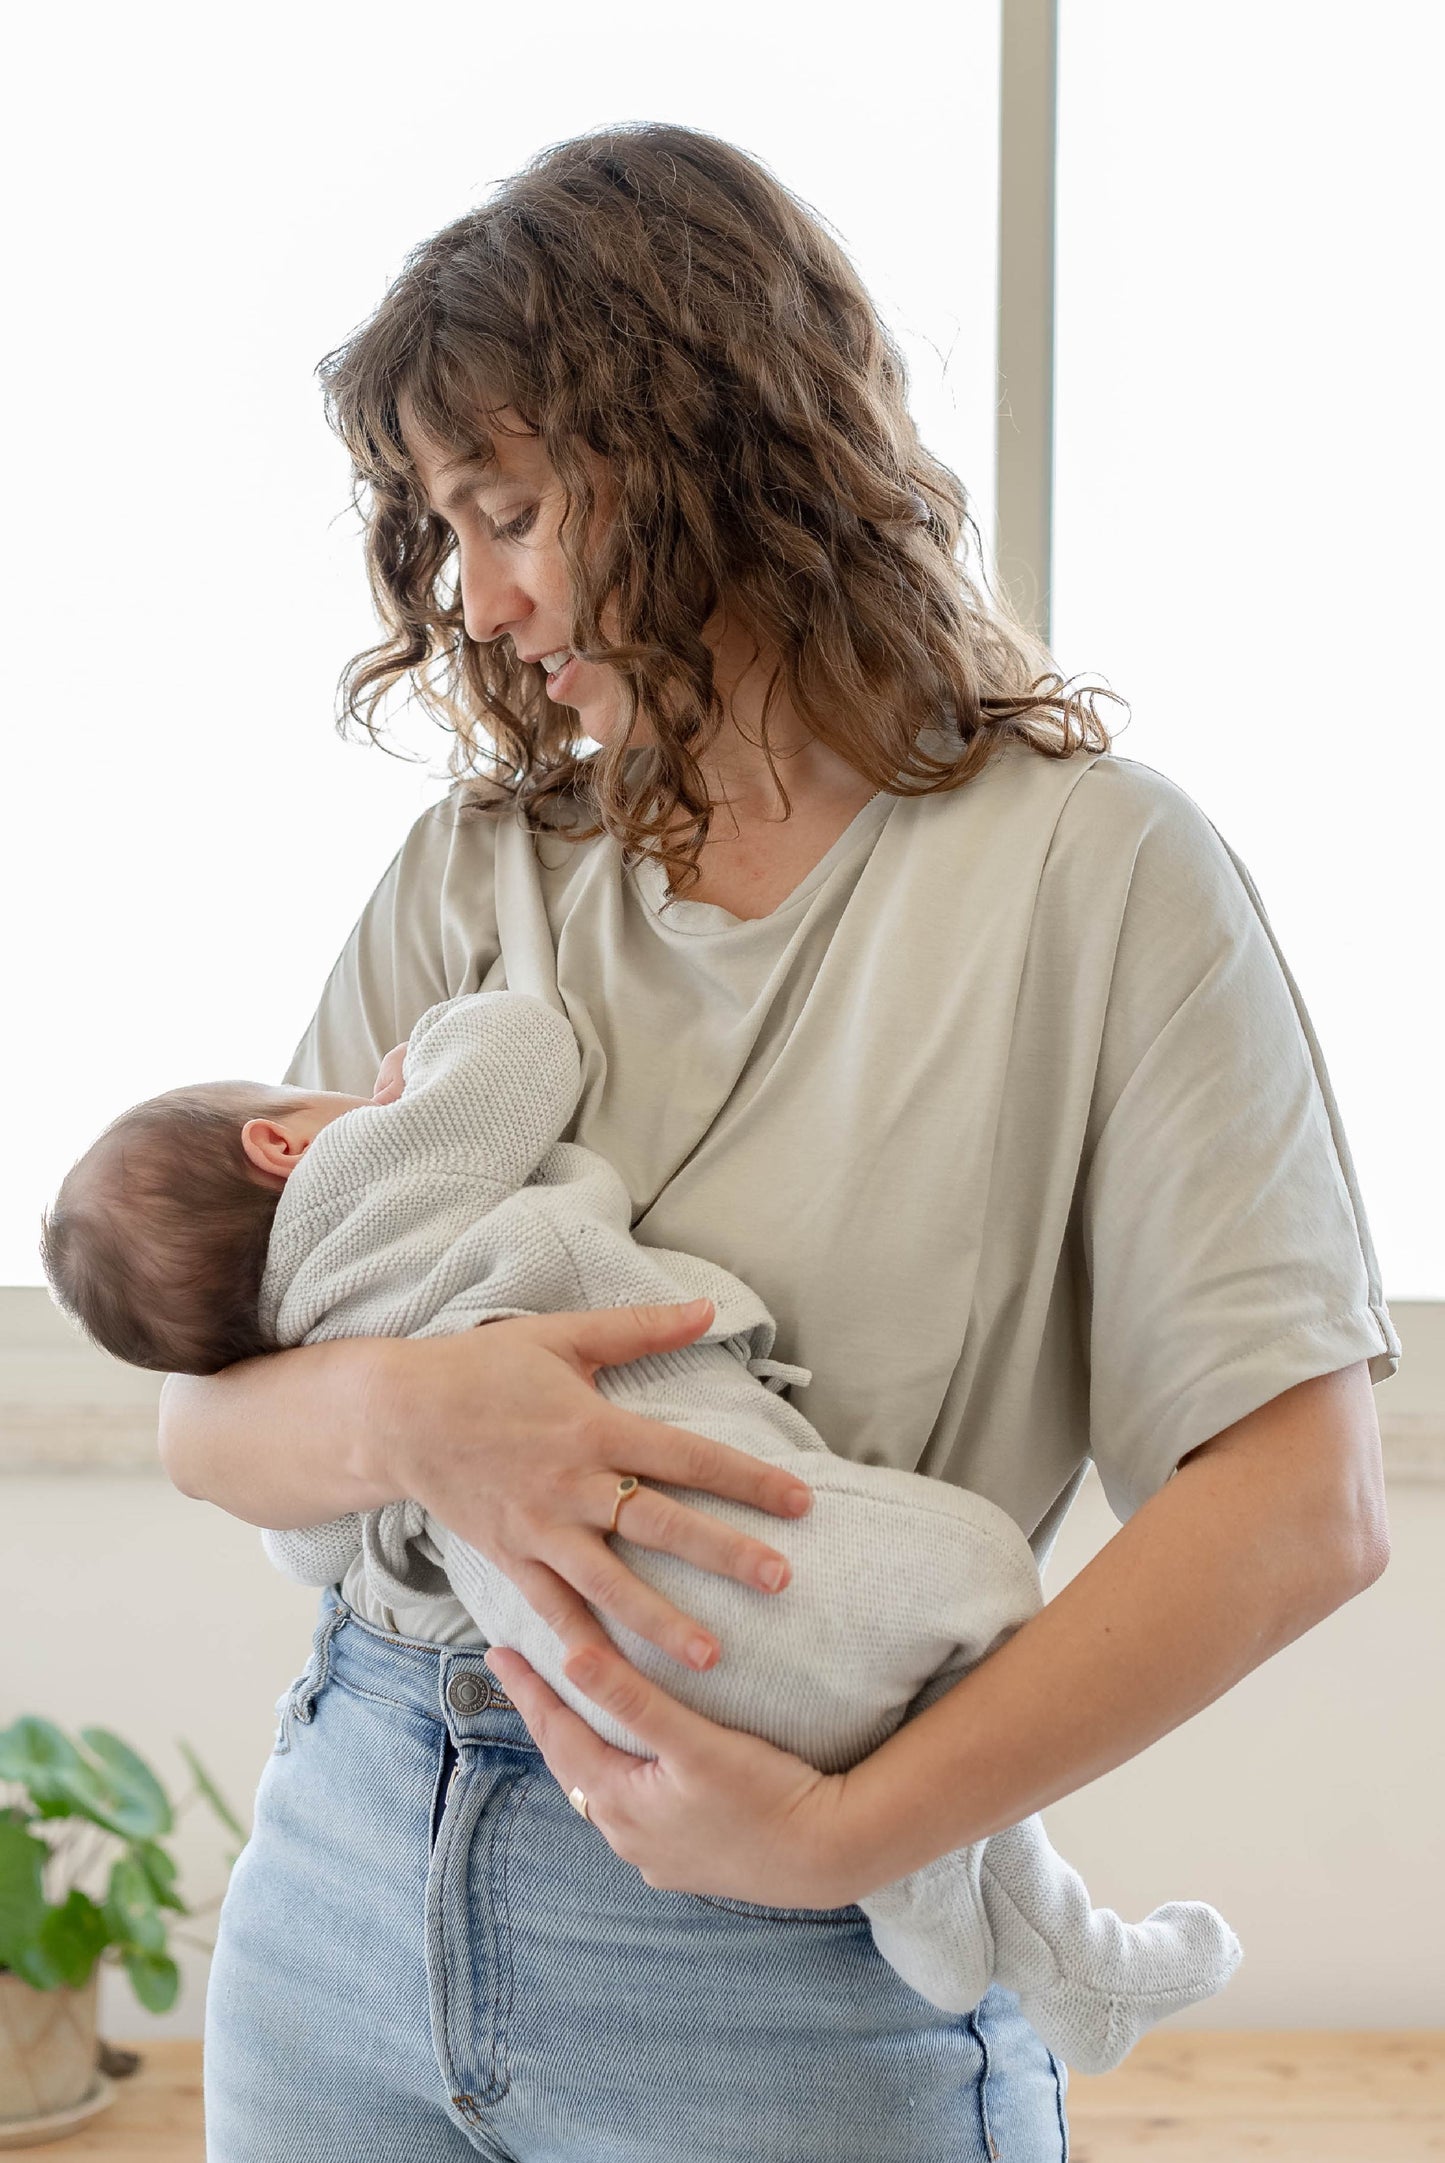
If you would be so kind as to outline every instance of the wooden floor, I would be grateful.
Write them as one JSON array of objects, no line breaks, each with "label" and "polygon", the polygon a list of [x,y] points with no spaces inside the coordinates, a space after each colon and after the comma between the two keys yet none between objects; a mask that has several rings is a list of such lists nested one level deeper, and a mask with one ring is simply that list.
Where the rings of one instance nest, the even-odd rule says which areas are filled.
[{"label": "wooden floor", "polygon": [[[1072,2074],[1068,2097],[1072,2163],[1321,2163],[1436,2163],[1445,2156],[1445,2030],[1393,2031],[1174,2032],[1146,2036],[1116,2072],[1099,2078]],[[199,2041],[149,2040],[143,2036],[123,2042],[143,2054],[138,2072],[117,2082],[115,2104],[95,2121],[60,2143],[4,2151],[5,2155],[93,2163],[205,2163]]]},{"label": "wooden floor", "polygon": [[1070,2163],[1229,2163],[1440,2163],[1445,2157],[1445,2031],[1295,2031],[1177,2031],[1146,2035],[1116,2072],[1095,2078],[1072,2072],[1069,2083]]}]

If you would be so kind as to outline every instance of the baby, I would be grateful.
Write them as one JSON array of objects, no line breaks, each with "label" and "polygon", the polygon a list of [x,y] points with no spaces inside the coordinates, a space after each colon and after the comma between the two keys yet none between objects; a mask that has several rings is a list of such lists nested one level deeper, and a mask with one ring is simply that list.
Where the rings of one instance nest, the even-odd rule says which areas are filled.
[{"label": "baby", "polygon": [[[581,1095],[580,1052],[568,1021],[543,1000],[505,991],[465,995],[433,1006],[383,1064],[372,1100],[238,1082],[197,1085],[145,1102],[115,1121],[68,1174],[45,1221],[41,1256],[58,1299],[109,1352],[138,1365],[203,1374],[260,1351],[351,1335],[437,1336],[508,1316],[709,1298],[717,1311],[707,1334],[683,1349],[597,1370],[596,1387],[613,1402],[786,1466],[815,1493],[804,1519],[769,1521],[767,1537],[793,1564],[784,1600],[612,1534],[627,1566],[713,1632],[727,1655],[712,1671],[688,1671],[625,1626],[607,1625],[623,1654],[664,1689],[722,1724],[756,1734],[830,1772],[847,1769],[947,1690],[1040,1609],[1043,1593],[1021,1528],[986,1498],[919,1475],[838,1458],[782,1392],[812,1377],[772,1359],[774,1319],[742,1280],[699,1257],[636,1242],[625,1183],[598,1153],[562,1140]],[[879,1949],[909,1985],[951,2014],[972,2010],[993,1981],[1011,1990],[1051,2050],[1085,2073],[1114,2068],[1152,2021],[1223,1988],[1242,1952],[1220,1914],[1203,1903],[1165,1903],[1138,1926],[1098,1908],[1033,1816],[869,1894],[860,1902]],[[379,1598],[404,1601],[407,1543],[436,1560],[488,1642],[519,1648],[556,1693],[611,1744],[645,1756],[636,1738],[566,1679],[560,1643],[503,1572],[413,1500],[307,1528],[261,1534],[272,1562],[304,1585],[334,1584],[360,1553]],[[757,1512],[707,1494],[701,1503],[752,1536]],[[655,1482],[661,1492],[698,1507],[698,1492]]]}]

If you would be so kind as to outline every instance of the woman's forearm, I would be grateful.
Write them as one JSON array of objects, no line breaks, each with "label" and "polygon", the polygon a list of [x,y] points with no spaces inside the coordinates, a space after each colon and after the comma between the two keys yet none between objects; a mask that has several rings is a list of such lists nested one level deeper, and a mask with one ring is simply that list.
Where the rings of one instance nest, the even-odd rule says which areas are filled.
[{"label": "woman's forearm", "polygon": [[839,1899],[857,1899],[944,1854],[1015,1823],[1118,1766],[1206,1706],[1377,1577],[1389,1552],[1382,1516],[1361,1481],[1370,1446],[1355,1396],[1355,1439],[1315,1423],[1327,1407],[1313,1384],[1287,1393],[1194,1454],[1063,1590],[988,1659],[845,1775],[838,1801],[836,1850],[845,1887]]},{"label": "woman's forearm", "polygon": [[371,1406],[391,1340],[357,1337],[299,1346],[243,1361],[210,1376],[169,1375],[160,1400],[159,1453],[168,1477],[184,1494],[208,1501],[254,1525],[279,1530],[318,1524],[353,1510],[366,1510],[403,1497],[379,1475],[372,1435]]}]

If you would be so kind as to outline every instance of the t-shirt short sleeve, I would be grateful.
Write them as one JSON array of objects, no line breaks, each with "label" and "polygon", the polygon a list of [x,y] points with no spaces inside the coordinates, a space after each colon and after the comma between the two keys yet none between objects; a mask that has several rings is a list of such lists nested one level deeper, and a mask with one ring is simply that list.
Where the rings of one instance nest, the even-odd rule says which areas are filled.
[{"label": "t-shirt short sleeve", "polygon": [[491,817],[463,817],[460,785],[418,817],[363,908],[329,974],[314,1013],[282,1079],[290,1086],[369,1095],[386,1052],[407,1039],[418,1018],[432,1006],[478,986],[498,953],[494,875],[495,824]]},{"label": "t-shirt short sleeve", "polygon": [[1123,903],[1102,1031],[1083,1171],[1081,1222],[1087,1280],[1090,1448],[1113,1512],[1122,1522],[1165,1483],[1189,1451],[1295,1384],[1366,1359],[1373,1383],[1394,1374],[1402,1351],[1383,1299],[1381,1279],[1351,1157],[1320,1047],[1249,872],[1193,800],[1163,777],[1135,766],[1133,786],[1152,776]]}]

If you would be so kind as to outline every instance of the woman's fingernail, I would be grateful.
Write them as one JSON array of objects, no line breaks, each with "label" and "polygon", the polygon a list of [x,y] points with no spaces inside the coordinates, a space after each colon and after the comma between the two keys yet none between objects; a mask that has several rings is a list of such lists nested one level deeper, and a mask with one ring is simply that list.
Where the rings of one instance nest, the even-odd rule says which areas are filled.
[{"label": "woman's fingernail", "polygon": [[689,1643],[688,1652],[689,1664],[698,1669],[705,1668],[713,1658],[714,1646],[706,1638],[696,1638]]},{"label": "woman's fingernail", "polygon": [[811,1490],[796,1490],[789,1496],[787,1505],[790,1515],[802,1515],[811,1505]]}]

